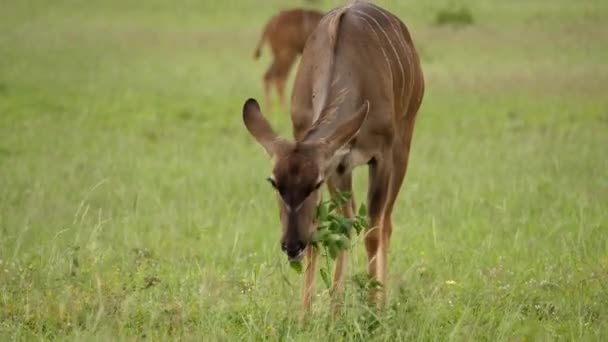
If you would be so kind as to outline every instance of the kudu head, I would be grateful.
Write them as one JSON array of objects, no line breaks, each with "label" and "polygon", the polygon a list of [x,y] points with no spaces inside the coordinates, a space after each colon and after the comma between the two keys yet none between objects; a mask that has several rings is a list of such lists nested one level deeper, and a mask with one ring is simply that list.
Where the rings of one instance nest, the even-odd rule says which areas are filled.
[{"label": "kudu head", "polygon": [[348,143],[359,131],[368,113],[369,106],[367,102],[348,120],[338,126],[326,136],[308,139],[306,137],[300,141],[289,141],[278,136],[263,115],[257,102],[252,98],[245,102],[243,109],[243,117],[244,123],[250,133],[262,146],[271,158],[273,164],[272,173],[267,179],[276,191],[282,228],[281,247],[291,261],[299,261],[302,257],[305,249],[309,244],[316,227],[316,209],[321,199],[320,188],[329,173],[329,169],[336,151]]}]

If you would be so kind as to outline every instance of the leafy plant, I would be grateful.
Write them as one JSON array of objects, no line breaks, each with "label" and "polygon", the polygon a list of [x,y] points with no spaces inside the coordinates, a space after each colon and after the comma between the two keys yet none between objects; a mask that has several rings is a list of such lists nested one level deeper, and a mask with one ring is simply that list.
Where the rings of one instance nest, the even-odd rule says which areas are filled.
[{"label": "leafy plant", "polygon": [[[344,207],[349,201],[351,197],[351,193],[339,192],[335,197],[330,200],[321,202],[317,207],[316,218],[318,226],[316,231],[313,236],[311,245],[318,250],[325,259],[325,265],[320,268],[320,274],[327,288],[331,286],[329,266],[330,266],[330,260],[335,260],[340,251],[347,250],[352,246],[352,242],[351,238],[353,234],[358,235],[367,227],[367,210],[364,204],[360,206],[358,211],[354,217],[350,218],[340,213],[340,208]],[[290,263],[291,267],[298,272],[302,272],[302,267],[301,263]]]}]

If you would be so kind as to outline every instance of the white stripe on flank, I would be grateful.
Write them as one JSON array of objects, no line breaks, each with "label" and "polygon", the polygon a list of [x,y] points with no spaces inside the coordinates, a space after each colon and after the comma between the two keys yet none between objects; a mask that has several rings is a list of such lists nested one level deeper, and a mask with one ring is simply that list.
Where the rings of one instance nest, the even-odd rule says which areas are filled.
[{"label": "white stripe on flank", "polygon": [[361,16],[355,15],[355,17],[363,21],[369,29],[376,37],[377,40],[380,47],[380,49],[385,59],[391,80],[391,84],[393,81],[393,75],[392,66],[383,46],[382,46],[380,38],[378,34],[373,28],[366,18],[365,18]]},{"label": "white stripe on flank", "polygon": [[[398,29],[398,28],[395,24],[395,17],[390,17],[383,11],[374,5],[369,6],[381,14],[382,14],[391,25],[400,44],[403,48],[404,52],[404,56],[406,56],[406,60],[410,73],[412,72],[412,67],[411,63],[410,58],[409,48],[408,48],[402,33]],[[401,89],[401,98],[400,100],[403,105],[405,86],[405,77],[403,80],[403,86]],[[411,90],[413,84],[413,77],[410,77],[409,85]]]},{"label": "white stripe on flank", "polygon": [[382,27],[377,20],[368,14],[364,12],[358,11],[354,11],[356,12],[363,15],[368,18],[369,18],[374,21],[377,26],[381,29],[390,45],[395,55],[397,61],[399,65],[402,76],[402,81],[404,87],[405,79],[405,73],[404,68],[398,53],[394,45],[386,31]]}]

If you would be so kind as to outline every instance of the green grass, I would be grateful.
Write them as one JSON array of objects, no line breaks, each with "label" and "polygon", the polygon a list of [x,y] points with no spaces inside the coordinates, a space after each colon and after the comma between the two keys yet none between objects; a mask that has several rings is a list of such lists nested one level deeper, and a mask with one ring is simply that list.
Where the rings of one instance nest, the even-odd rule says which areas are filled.
[{"label": "green grass", "polygon": [[[158,1],[11,1],[3,3],[0,15],[0,339],[117,340],[148,339],[224,340],[465,340],[598,340],[608,337],[608,62],[608,3],[604,1],[462,1],[474,17],[474,25],[456,29],[434,25],[436,14],[453,2],[378,1],[406,21],[422,55],[427,91],[415,133],[409,173],[394,215],[395,225],[390,254],[389,305],[383,313],[369,309],[356,280],[366,265],[364,248],[358,243],[350,260],[345,314],[335,322],[328,319],[329,299],[320,281],[312,320],[304,327],[298,325],[301,277],[290,270],[279,248],[278,216],[271,189],[265,181],[271,164],[241,124],[241,107],[246,98],[261,96],[261,77],[270,57],[266,48],[262,63],[251,59],[263,22],[286,2],[280,1]],[[288,115],[276,112],[271,119],[285,135],[290,134]],[[366,170],[356,172],[357,199],[364,198]]]}]

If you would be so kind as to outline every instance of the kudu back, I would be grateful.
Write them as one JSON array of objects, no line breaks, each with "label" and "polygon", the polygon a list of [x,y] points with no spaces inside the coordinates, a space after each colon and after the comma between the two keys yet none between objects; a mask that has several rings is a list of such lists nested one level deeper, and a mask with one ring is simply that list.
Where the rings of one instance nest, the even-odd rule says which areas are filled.
[{"label": "kudu back", "polygon": [[[352,170],[358,166],[367,165],[369,170],[367,200],[369,227],[364,236],[368,259],[367,268],[371,278],[383,284],[385,289],[370,289],[370,296],[383,304],[385,295],[389,244],[393,227],[391,218],[394,206],[406,172],[415,121],[424,93],[424,81],[419,58],[407,28],[396,16],[371,3],[357,2],[328,13],[321,21],[307,42],[296,77],[292,95],[291,115],[293,126],[294,141],[278,137],[262,114],[256,101],[251,99],[244,104],[243,115],[246,127],[272,158],[273,168],[269,180],[276,190],[283,232],[280,244],[290,259],[298,259],[305,253],[307,262],[303,300],[305,308],[310,309],[312,299],[317,252],[309,243],[315,230],[315,209],[321,198],[319,187],[325,182],[332,196],[338,192],[352,192]],[[347,252],[338,254],[334,269],[332,293],[334,304],[339,304],[344,281]],[[344,214],[353,217],[355,204],[353,195],[350,202],[342,208]]]}]

